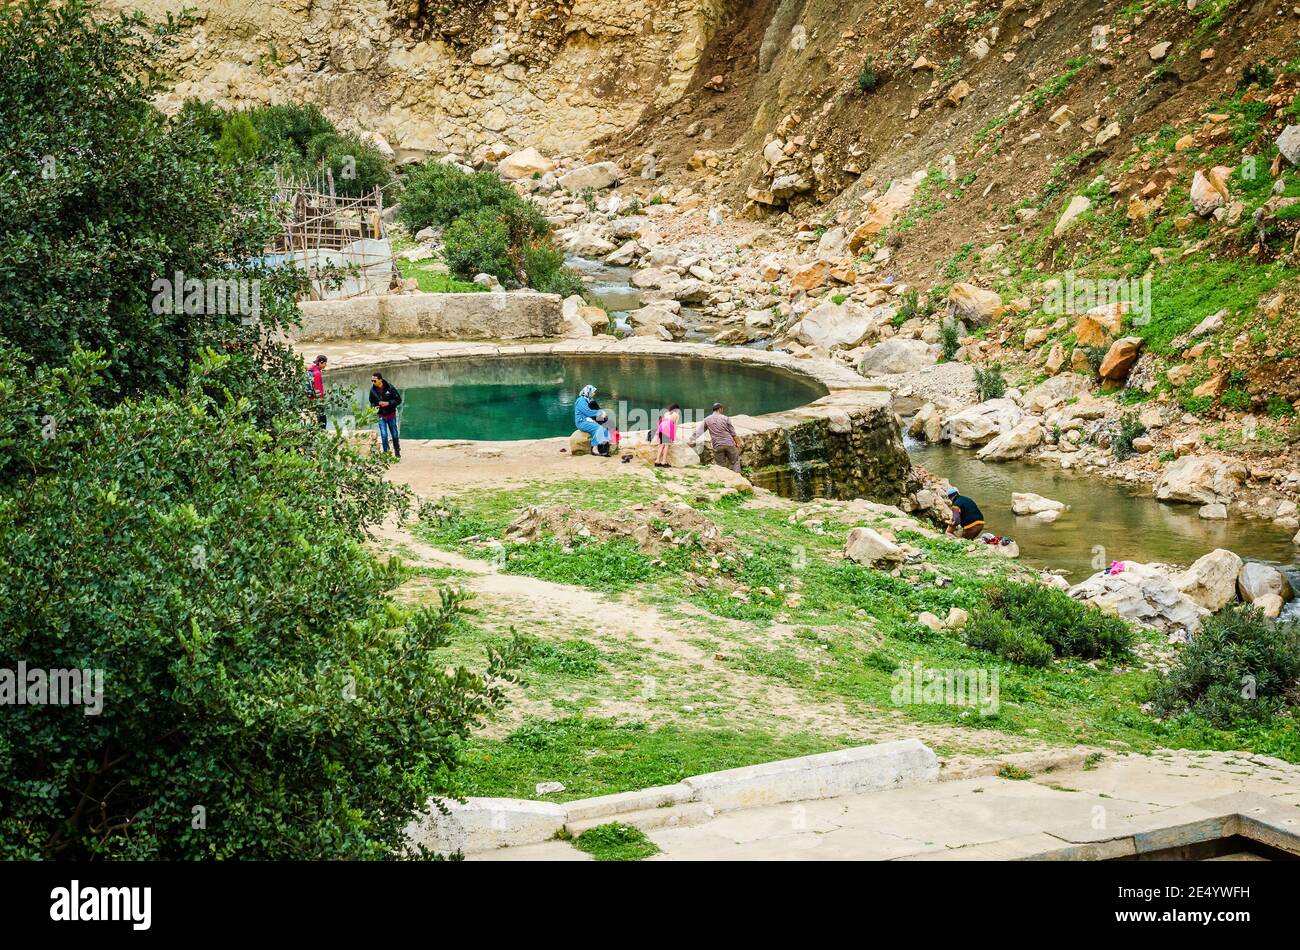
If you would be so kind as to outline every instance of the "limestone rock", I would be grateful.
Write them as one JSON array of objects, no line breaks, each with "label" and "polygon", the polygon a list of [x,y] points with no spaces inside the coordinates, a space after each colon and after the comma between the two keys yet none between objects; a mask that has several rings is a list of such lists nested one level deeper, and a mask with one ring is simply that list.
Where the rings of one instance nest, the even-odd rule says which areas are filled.
[{"label": "limestone rock", "polygon": [[[699,453],[691,446],[684,441],[677,441],[669,445],[668,463],[673,467],[678,468],[698,466],[702,464]],[[633,455],[638,459],[652,465],[656,460],[659,444],[652,442],[642,442],[632,446]]]},{"label": "limestone rock", "polygon": [[871,377],[909,372],[937,363],[939,348],[921,340],[893,337],[873,346],[863,355],[858,364],[858,372],[867,377]]},{"label": "limestone rock", "polygon": [[997,293],[968,283],[960,282],[953,285],[948,295],[948,309],[951,316],[969,325],[985,327],[1003,312],[1003,301]]},{"label": "limestone rock", "polygon": [[917,183],[910,179],[894,181],[884,195],[875,198],[868,206],[861,222],[849,238],[848,247],[850,253],[856,254],[871,240],[891,224],[911,202],[915,195]]},{"label": "limestone rock", "polygon": [[1125,619],[1169,633],[1179,632],[1194,636],[1208,612],[1180,590],[1168,575],[1155,566],[1126,561],[1122,572],[1115,574],[1098,573],[1068,590],[1070,597]]},{"label": "limestone rock", "polygon": [[1226,506],[1221,503],[1215,503],[1202,506],[1198,511],[1198,516],[1204,520],[1226,520],[1228,514]]},{"label": "limestone rock", "polygon": [[1272,594],[1287,602],[1293,595],[1291,586],[1285,575],[1275,567],[1258,562],[1246,562],[1242,566],[1237,578],[1237,587],[1243,601],[1253,603],[1260,598]]},{"label": "limestone rock", "polygon": [[976,455],[979,460],[992,462],[1014,460],[1022,457],[1042,442],[1043,429],[1035,418],[1025,418],[1010,430],[996,437],[985,445]]},{"label": "limestone rock", "polygon": [[501,161],[497,167],[497,172],[503,177],[509,179],[531,178],[535,174],[545,174],[552,171],[557,167],[554,161],[544,156],[533,147],[529,147],[513,154]]},{"label": "limestone rock", "polygon": [[1261,596],[1254,601],[1253,606],[1260,611],[1265,617],[1272,618],[1277,618],[1280,614],[1284,605],[1282,598],[1275,594],[1266,594]]},{"label": "limestone rock", "polygon": [[1197,605],[1211,612],[1217,611],[1236,599],[1237,579],[1243,564],[1242,559],[1234,553],[1225,549],[1217,549],[1198,559],[1184,572],[1174,577],[1175,586]]},{"label": "limestone rock", "polygon": [[844,552],[846,558],[861,564],[869,566],[886,563],[900,563],[904,558],[904,553],[899,546],[886,539],[873,529],[866,527],[856,527],[849,532]]},{"label": "limestone rock", "polygon": [[986,401],[962,410],[946,419],[943,426],[943,437],[958,447],[971,448],[984,445],[1003,433],[1011,431],[1024,420],[1024,413],[1011,399],[999,398]]},{"label": "limestone rock", "polygon": [[1087,197],[1079,195],[1072,198],[1054,228],[1053,235],[1058,238],[1065,234],[1074,223],[1078,217],[1091,208],[1091,201]]},{"label": "limestone rock", "polygon": [[1088,392],[1091,387],[1087,378],[1076,373],[1053,377],[1029,389],[1022,397],[1021,404],[1027,412],[1040,414]]},{"label": "limestone rock", "polygon": [[1221,167],[1216,167],[1207,174],[1198,170],[1194,176],[1190,191],[1190,195],[1194,212],[1203,217],[1208,217],[1217,209],[1226,205],[1230,197],[1226,182],[1227,176],[1232,170]]},{"label": "limestone rock", "polygon": [[591,452],[590,434],[580,430],[576,430],[570,435],[569,446],[569,453],[574,456],[587,455]]},{"label": "limestone rock", "polygon": [[587,189],[600,190],[616,185],[620,178],[619,166],[613,162],[600,162],[580,167],[559,177],[559,185],[571,192],[579,192]]},{"label": "limestone rock", "polygon": [[1158,500],[1206,504],[1229,500],[1236,494],[1238,482],[1233,473],[1225,464],[1212,457],[1189,455],[1172,461],[1165,469],[1155,487],[1155,495]]},{"label": "limestone rock", "polygon": [[910,423],[909,430],[912,435],[934,444],[940,440],[942,424],[938,409],[931,403],[926,403],[917,412]]},{"label": "limestone rock", "polygon": [[880,313],[848,301],[838,304],[828,300],[807,314],[791,331],[791,335],[801,343],[829,350],[843,347],[854,348],[878,332],[882,321]]},{"label": "limestone rock", "polygon": [[1061,512],[1068,510],[1068,506],[1063,503],[1037,494],[1026,492],[1012,492],[1012,512],[1017,515],[1035,515],[1050,511]]},{"label": "limestone rock", "polygon": [[1279,136],[1276,143],[1280,153],[1293,165],[1300,165],[1300,125],[1288,125]]},{"label": "limestone rock", "polygon": [[1116,340],[1111,346],[1101,364],[1098,372],[1102,380],[1110,382],[1121,382],[1126,379],[1133,365],[1137,361],[1145,341],[1142,337],[1130,336]]}]

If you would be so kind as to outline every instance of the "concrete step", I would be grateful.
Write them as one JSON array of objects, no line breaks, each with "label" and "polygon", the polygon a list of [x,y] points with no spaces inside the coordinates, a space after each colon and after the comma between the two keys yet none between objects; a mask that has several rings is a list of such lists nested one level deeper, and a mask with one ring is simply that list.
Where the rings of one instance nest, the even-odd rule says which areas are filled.
[{"label": "concrete step", "polygon": [[710,820],[715,816],[715,809],[710,805],[698,803],[686,803],[612,815],[608,815],[567,822],[565,826],[567,831],[575,837],[585,831],[603,824],[615,822],[635,827],[642,831],[664,828],[694,826]]}]

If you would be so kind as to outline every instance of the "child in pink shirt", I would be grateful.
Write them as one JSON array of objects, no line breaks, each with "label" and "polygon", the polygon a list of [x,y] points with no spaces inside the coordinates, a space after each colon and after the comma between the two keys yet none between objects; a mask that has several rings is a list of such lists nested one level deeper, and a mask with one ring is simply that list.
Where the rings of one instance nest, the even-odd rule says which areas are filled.
[{"label": "child in pink shirt", "polygon": [[655,463],[655,467],[672,467],[668,461],[671,444],[676,441],[677,425],[680,418],[680,406],[673,403],[661,416],[658,424],[657,435],[659,446]]}]

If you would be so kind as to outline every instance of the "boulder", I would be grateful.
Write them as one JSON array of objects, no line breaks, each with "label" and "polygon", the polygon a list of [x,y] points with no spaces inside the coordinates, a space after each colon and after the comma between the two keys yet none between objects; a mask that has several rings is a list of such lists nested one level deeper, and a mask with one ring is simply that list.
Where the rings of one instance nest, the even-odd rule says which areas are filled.
[{"label": "boulder", "polygon": [[944,629],[944,621],[932,612],[924,611],[918,615],[917,620],[919,624],[937,632]]},{"label": "boulder", "polygon": [[[678,441],[670,444],[668,461],[671,466],[679,468],[697,466],[702,464],[699,453],[684,441]],[[659,446],[656,442],[642,442],[632,446],[632,453],[638,460],[651,464],[655,462]]]},{"label": "boulder", "polygon": [[798,268],[792,272],[790,284],[792,291],[806,291],[816,289],[826,284],[831,267],[830,263],[823,261],[818,261]]},{"label": "boulder", "polygon": [[1206,173],[1197,170],[1193,178],[1190,193],[1193,210],[1202,217],[1208,217],[1217,209],[1226,205],[1230,198],[1226,182],[1226,176],[1231,173],[1231,169],[1217,167]]},{"label": "boulder", "polygon": [[856,527],[849,532],[844,551],[845,557],[857,563],[869,566],[886,563],[900,563],[904,558],[904,553],[899,546],[886,539],[873,529],[865,527]]},{"label": "boulder", "polygon": [[943,438],[962,448],[971,448],[984,445],[1003,433],[1015,428],[1025,418],[1022,409],[1009,399],[999,397],[962,410],[946,419],[943,426]]},{"label": "boulder", "polygon": [[863,354],[858,364],[858,371],[862,376],[871,377],[910,372],[936,363],[938,358],[938,347],[919,340],[893,337],[873,346]]},{"label": "boulder", "polygon": [[931,403],[926,403],[917,412],[910,423],[909,432],[916,437],[932,443],[938,442],[941,436],[942,422],[937,408]]},{"label": "boulder", "polygon": [[1076,374],[1068,374],[1053,377],[1033,387],[1023,394],[1021,405],[1030,413],[1041,414],[1052,408],[1067,402],[1088,392],[1091,384],[1086,377]]},{"label": "boulder", "polygon": [[887,192],[870,202],[860,223],[849,238],[848,245],[850,253],[857,254],[862,248],[890,225],[914,198],[918,182],[908,179],[893,181]]},{"label": "boulder", "polygon": [[1276,143],[1280,153],[1294,166],[1300,164],[1300,125],[1288,125],[1279,136]]},{"label": "boulder", "polygon": [[951,316],[969,325],[985,327],[1003,312],[1003,301],[997,293],[968,283],[959,282],[953,285],[948,295],[948,311]]},{"label": "boulder", "polygon": [[529,147],[513,154],[501,161],[498,165],[496,170],[503,177],[509,179],[531,178],[535,174],[545,174],[552,171],[556,168],[556,162],[544,156],[533,147]]},{"label": "boulder", "polygon": [[848,301],[838,304],[828,300],[807,314],[791,331],[791,335],[799,342],[809,346],[817,346],[827,350],[843,347],[852,348],[878,333],[880,325],[887,316]]},{"label": "boulder", "polygon": [[1061,512],[1068,510],[1068,506],[1063,503],[1030,492],[1012,492],[1012,512],[1017,515],[1035,515],[1050,511]]},{"label": "boulder", "polygon": [[1188,455],[1175,460],[1166,467],[1155,487],[1155,497],[1160,500],[1203,504],[1211,504],[1229,500],[1235,495],[1238,485],[1236,478],[1227,465],[1211,457]]},{"label": "boulder", "polygon": [[1198,516],[1204,520],[1226,520],[1228,516],[1227,507],[1221,503],[1215,503],[1202,506],[1198,511]]},{"label": "boulder", "polygon": [[562,311],[565,323],[563,334],[565,338],[576,339],[589,338],[593,336],[592,325],[579,314],[585,303],[584,299],[576,294],[564,299],[562,306]]},{"label": "boulder", "polygon": [[1054,237],[1058,238],[1065,234],[1080,216],[1091,208],[1091,201],[1085,196],[1075,196],[1070,201],[1054,228]]},{"label": "boulder", "polygon": [[1252,605],[1257,609],[1266,617],[1271,618],[1277,618],[1280,614],[1284,605],[1282,598],[1275,594],[1265,594],[1258,598]]},{"label": "boulder", "polygon": [[617,184],[620,179],[620,170],[615,162],[600,162],[580,167],[560,176],[558,180],[561,187],[571,192],[579,192],[586,189],[601,190]]},{"label": "boulder", "polygon": [[1237,579],[1243,564],[1242,559],[1234,553],[1225,549],[1217,549],[1197,559],[1186,571],[1173,577],[1175,586],[1197,605],[1211,612],[1217,611],[1236,599]]},{"label": "boulder", "polygon": [[1124,381],[1138,358],[1145,342],[1142,337],[1131,336],[1118,339],[1111,345],[1098,370],[1099,375],[1103,381],[1114,383]]},{"label": "boulder", "polygon": [[627,314],[627,318],[633,329],[634,335],[655,337],[666,340],[679,339],[687,333],[686,325],[680,314],[680,305],[666,301],[648,304]]},{"label": "boulder", "polygon": [[1199,631],[1202,619],[1209,613],[1176,587],[1170,576],[1156,566],[1125,561],[1124,570],[1116,574],[1101,572],[1070,588],[1068,596],[1121,618],[1169,633],[1184,633],[1190,636]]},{"label": "boulder", "polygon": [[1269,595],[1276,595],[1284,601],[1291,599],[1293,592],[1290,584],[1285,575],[1275,567],[1258,562],[1246,562],[1242,566],[1237,578],[1237,587],[1242,600],[1248,603],[1253,603],[1260,598]]},{"label": "boulder", "polygon": [[1009,430],[999,435],[985,445],[976,455],[979,460],[992,462],[1019,459],[1042,442],[1043,431],[1038,419],[1027,417]]},{"label": "boulder", "polygon": [[590,434],[580,430],[575,430],[571,435],[569,441],[569,453],[574,456],[586,455],[591,453]]}]

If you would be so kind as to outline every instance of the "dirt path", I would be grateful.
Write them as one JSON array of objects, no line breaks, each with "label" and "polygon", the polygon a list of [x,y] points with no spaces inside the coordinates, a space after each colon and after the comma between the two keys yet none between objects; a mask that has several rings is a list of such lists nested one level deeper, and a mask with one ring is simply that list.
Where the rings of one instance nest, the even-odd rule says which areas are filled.
[{"label": "dirt path", "polygon": [[[758,728],[779,734],[806,733],[863,742],[915,737],[973,751],[989,749],[989,732],[911,723],[900,711],[883,711],[830,696],[808,694],[736,668],[727,655],[707,647],[721,635],[731,644],[763,648],[793,633],[777,625],[762,631],[761,641],[750,626],[699,611],[697,620],[689,604],[671,615],[628,594],[617,596],[536,578],[500,572],[494,564],[431,546],[395,520],[385,524],[376,538],[381,547],[415,566],[453,568],[465,573],[454,584],[475,596],[474,605],[485,623],[542,637],[579,638],[599,647],[613,641],[641,653],[657,687],[657,703],[636,699],[635,674],[615,672],[594,713],[606,716],[626,716],[697,725],[701,717],[722,716],[731,728]],[[462,446],[412,444],[403,462],[390,473],[425,498],[455,491],[506,488],[550,478],[595,477],[654,477],[614,461],[581,458],[560,465],[545,459],[520,471],[520,453],[528,454],[524,442],[503,445],[501,456],[475,457]],[[505,719],[488,730],[499,735],[530,714],[555,715],[551,703],[531,697],[516,691]],[[426,578],[415,578],[398,591],[401,596],[422,600],[432,595],[435,585]],[[998,749],[1020,751],[1042,747],[1033,741],[999,735]]]}]

